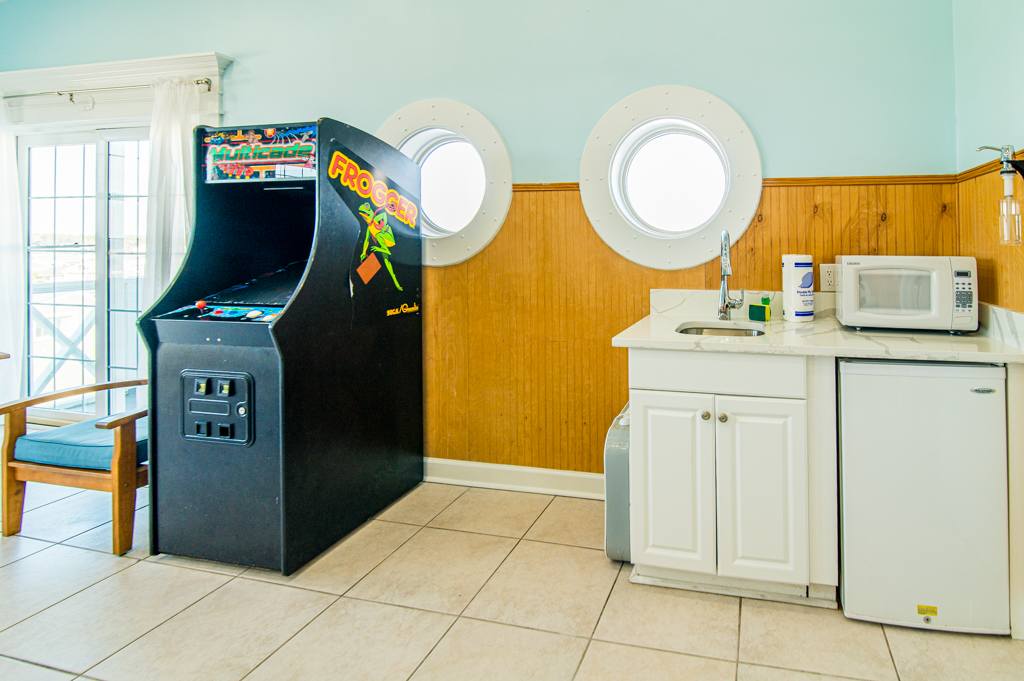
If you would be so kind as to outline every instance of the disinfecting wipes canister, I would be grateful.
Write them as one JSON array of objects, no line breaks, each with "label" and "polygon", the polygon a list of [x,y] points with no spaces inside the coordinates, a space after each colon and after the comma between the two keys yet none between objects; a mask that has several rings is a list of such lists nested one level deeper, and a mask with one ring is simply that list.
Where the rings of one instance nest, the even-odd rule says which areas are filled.
[{"label": "disinfecting wipes canister", "polygon": [[784,254],[782,260],[783,317],[786,321],[812,321],[814,317],[814,285],[813,260],[811,255]]}]

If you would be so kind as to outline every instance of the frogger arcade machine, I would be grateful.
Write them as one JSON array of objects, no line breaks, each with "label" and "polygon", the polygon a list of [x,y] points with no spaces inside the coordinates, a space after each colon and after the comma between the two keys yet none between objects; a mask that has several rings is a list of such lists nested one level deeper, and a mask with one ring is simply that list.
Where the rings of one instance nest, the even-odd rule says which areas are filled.
[{"label": "frogger arcade machine", "polygon": [[314,123],[196,130],[195,220],[187,255],[175,280],[138,323],[150,351],[151,551],[270,568],[288,575],[422,480],[422,365],[420,299],[419,168],[407,157],[369,134],[328,118]]}]

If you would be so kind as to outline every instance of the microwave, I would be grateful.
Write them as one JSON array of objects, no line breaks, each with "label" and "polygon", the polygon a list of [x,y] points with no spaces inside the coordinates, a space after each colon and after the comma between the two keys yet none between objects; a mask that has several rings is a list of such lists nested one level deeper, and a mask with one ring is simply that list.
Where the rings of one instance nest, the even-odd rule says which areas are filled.
[{"label": "microwave", "polygon": [[974,257],[938,256],[869,256],[844,255],[836,257],[836,316],[842,325],[860,328],[932,329],[954,332],[973,332],[978,329],[977,264]]}]

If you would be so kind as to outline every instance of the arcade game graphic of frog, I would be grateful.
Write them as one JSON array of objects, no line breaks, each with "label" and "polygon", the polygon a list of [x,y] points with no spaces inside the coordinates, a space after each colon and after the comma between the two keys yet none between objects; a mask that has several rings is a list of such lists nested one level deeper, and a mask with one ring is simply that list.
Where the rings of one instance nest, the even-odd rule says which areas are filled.
[{"label": "arcade game graphic of frog", "polygon": [[383,207],[375,211],[369,202],[364,202],[358,207],[358,212],[367,224],[367,227],[360,256],[360,274],[364,279],[364,283],[368,283],[379,267],[379,265],[365,276],[363,274],[364,269],[363,265],[372,254],[378,254],[398,291],[404,291],[399,283],[390,260],[391,248],[395,246],[396,242],[393,231],[388,221],[387,213]]}]

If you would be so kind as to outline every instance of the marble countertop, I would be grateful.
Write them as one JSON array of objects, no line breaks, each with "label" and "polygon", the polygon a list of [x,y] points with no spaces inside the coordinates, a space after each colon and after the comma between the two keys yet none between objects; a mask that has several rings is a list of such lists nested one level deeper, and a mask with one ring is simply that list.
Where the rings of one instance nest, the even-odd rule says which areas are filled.
[{"label": "marble countertop", "polygon": [[[933,331],[857,331],[840,325],[835,316],[831,296],[818,294],[815,319],[809,322],[789,322],[781,320],[781,310],[775,310],[779,295],[773,301],[773,320],[765,324],[765,334],[757,337],[693,336],[676,332],[682,322],[716,320],[717,291],[651,290],[651,314],[613,337],[612,344],[617,347],[693,351],[914,360],[998,363],[1024,363],[1024,351],[1001,336],[990,335],[985,328],[978,333],[959,336]],[[733,320],[748,320],[746,306],[733,312]],[[757,297],[747,295],[748,301]]]}]

